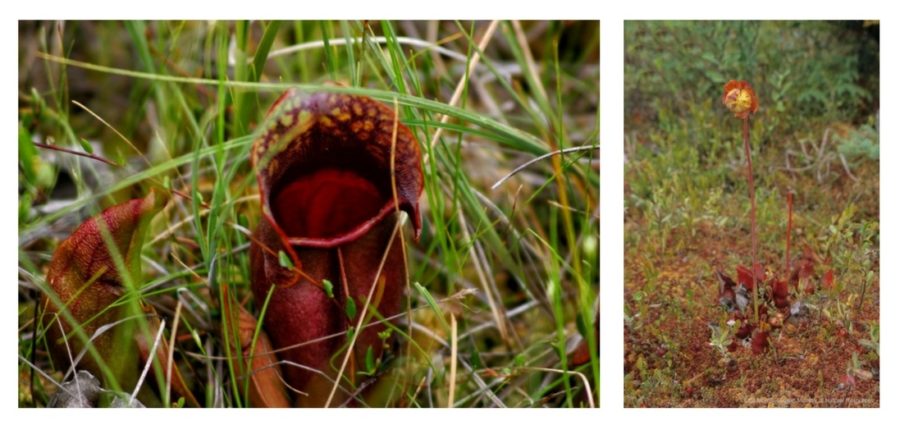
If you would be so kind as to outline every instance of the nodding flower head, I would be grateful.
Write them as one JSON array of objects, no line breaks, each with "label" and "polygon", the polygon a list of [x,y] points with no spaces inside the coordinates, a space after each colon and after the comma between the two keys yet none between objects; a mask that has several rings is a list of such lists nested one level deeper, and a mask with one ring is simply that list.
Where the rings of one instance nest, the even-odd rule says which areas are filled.
[{"label": "nodding flower head", "polygon": [[752,87],[745,81],[732,80],[725,84],[722,102],[738,118],[744,119],[748,118],[750,114],[755,114],[758,109],[758,98]]}]

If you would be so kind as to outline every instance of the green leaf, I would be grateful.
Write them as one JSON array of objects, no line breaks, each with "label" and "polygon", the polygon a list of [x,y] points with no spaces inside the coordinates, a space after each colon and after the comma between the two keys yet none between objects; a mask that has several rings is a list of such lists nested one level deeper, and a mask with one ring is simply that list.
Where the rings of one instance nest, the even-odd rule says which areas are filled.
[{"label": "green leaf", "polygon": [[719,72],[715,70],[706,70],[705,72],[708,78],[712,81],[717,84],[721,84],[725,82],[726,82],[726,78]]},{"label": "green leaf", "polygon": [[126,158],[121,150],[116,149],[111,152],[110,157],[113,162],[119,165],[125,165],[126,163]]},{"label": "green leaf", "polygon": [[514,361],[514,362],[517,367],[521,367],[525,366],[525,357],[523,354],[519,354],[515,356]]},{"label": "green leaf", "polygon": [[352,297],[348,297],[348,299],[345,305],[345,312],[349,319],[354,319],[357,313],[357,308],[354,300]]},{"label": "green leaf", "polygon": [[334,299],[334,292],[333,294],[334,287],[332,283],[327,279],[323,279],[322,284],[326,294],[330,299]]},{"label": "green leaf", "polygon": [[484,367],[484,365],[480,357],[480,355],[476,349],[473,349],[470,354],[469,360],[471,365],[476,369]]},{"label": "green leaf", "polygon": [[371,345],[366,349],[365,360],[365,366],[366,372],[370,374],[374,373],[375,367],[375,363],[374,352]]},{"label": "green leaf", "polygon": [[578,332],[583,335],[587,335],[588,330],[587,329],[587,325],[584,320],[585,316],[582,314],[580,314],[575,317],[576,327]]},{"label": "green leaf", "polygon": [[196,345],[200,346],[204,345],[196,329],[191,329],[191,334],[192,338],[196,344]]},{"label": "green leaf", "polygon": [[19,164],[21,167],[27,182],[34,183],[36,177],[33,160],[37,158],[37,152],[32,142],[32,136],[20,120],[19,124],[18,131]]},{"label": "green leaf", "polygon": [[93,154],[93,148],[91,144],[85,139],[80,137],[79,142],[84,151],[88,153],[89,154]]},{"label": "green leaf", "polygon": [[279,250],[278,254],[279,262],[279,266],[292,270],[294,269],[294,265],[291,259],[283,250]]},{"label": "green leaf", "polygon": [[424,286],[415,281],[414,286],[425,299],[428,304],[432,309],[438,317],[439,321],[444,329],[449,333],[451,331],[449,326],[441,309],[437,303]]},{"label": "green leaf", "polygon": [[254,67],[251,73],[251,80],[255,82],[259,81],[269,53],[271,49],[280,26],[280,21],[272,21],[266,28],[262,39],[257,47],[253,62]]},{"label": "green leaf", "polygon": [[31,194],[24,194],[19,197],[19,209],[18,213],[20,225],[25,222],[28,218],[30,211],[32,207],[33,198]]}]

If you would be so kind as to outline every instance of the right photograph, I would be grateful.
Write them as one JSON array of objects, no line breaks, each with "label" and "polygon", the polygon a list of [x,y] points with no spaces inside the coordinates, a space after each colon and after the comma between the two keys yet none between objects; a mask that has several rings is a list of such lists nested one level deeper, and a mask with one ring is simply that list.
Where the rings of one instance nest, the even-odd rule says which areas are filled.
[{"label": "right photograph", "polygon": [[625,116],[624,407],[791,407],[878,408],[880,403],[879,61],[879,21],[625,21]]}]

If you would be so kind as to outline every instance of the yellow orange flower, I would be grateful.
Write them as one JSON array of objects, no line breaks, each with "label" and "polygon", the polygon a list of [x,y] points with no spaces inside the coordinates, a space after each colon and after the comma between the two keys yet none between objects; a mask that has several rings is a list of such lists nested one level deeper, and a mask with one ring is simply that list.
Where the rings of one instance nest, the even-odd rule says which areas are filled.
[{"label": "yellow orange flower", "polygon": [[748,118],[750,114],[756,113],[758,109],[758,99],[752,87],[745,81],[730,80],[724,87],[723,104],[739,118],[744,119]]}]

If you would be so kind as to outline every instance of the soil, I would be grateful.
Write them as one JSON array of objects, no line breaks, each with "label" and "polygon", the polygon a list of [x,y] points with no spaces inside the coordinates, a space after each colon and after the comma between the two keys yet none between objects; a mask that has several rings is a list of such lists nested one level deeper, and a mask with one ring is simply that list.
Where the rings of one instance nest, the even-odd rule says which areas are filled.
[{"label": "soil", "polygon": [[[637,254],[637,247],[626,251],[626,315],[632,317],[625,324],[626,405],[632,407],[879,407],[879,362],[877,354],[860,342],[870,338],[866,327],[878,321],[879,284],[877,278],[867,292],[863,307],[856,313],[859,292],[850,286],[837,293],[819,288],[812,295],[791,288],[791,299],[810,303],[810,311],[804,316],[787,318],[780,329],[773,329],[769,336],[770,346],[763,354],[753,354],[748,342],[729,352],[711,346],[711,330],[730,315],[718,302],[719,284],[711,268],[718,268],[735,277],[735,268],[723,266],[724,256],[734,251],[724,248],[724,244],[743,243],[744,232],[728,233],[708,224],[701,224],[695,235],[674,230],[669,236],[672,248],[676,239],[681,241],[680,253]],[[834,301],[845,302],[852,298],[849,317],[838,317],[821,311]],[[650,288],[646,279],[647,267],[659,268]],[[783,256],[761,255],[761,262],[783,262]],[[859,364],[853,367],[854,352]]]}]

